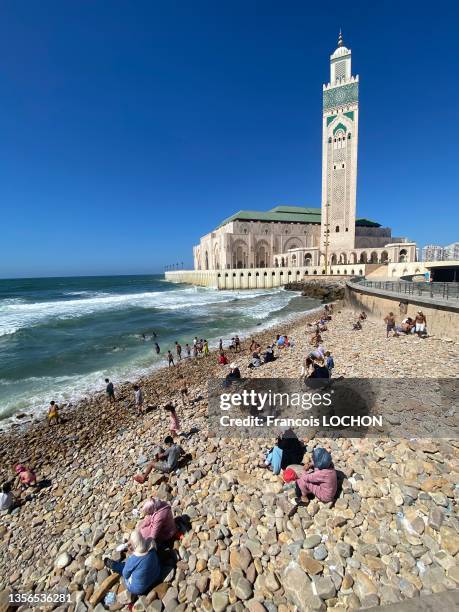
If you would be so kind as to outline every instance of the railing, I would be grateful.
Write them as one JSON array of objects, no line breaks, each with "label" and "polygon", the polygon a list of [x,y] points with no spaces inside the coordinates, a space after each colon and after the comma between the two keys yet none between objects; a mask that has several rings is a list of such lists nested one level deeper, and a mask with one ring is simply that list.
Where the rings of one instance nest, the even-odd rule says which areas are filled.
[{"label": "railing", "polygon": [[400,294],[409,296],[435,298],[449,300],[459,300],[459,283],[451,282],[422,282],[400,281],[376,281],[352,279],[352,281],[361,286]]}]

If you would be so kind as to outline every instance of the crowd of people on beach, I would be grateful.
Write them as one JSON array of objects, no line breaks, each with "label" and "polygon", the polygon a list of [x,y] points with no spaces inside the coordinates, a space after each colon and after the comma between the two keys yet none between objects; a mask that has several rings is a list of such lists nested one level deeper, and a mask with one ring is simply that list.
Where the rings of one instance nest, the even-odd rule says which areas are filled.
[{"label": "crowd of people on beach", "polygon": [[[170,503],[152,496],[143,503],[140,522],[132,532],[126,545],[116,550],[128,554],[124,561],[107,558],[104,563],[108,569],[122,576],[129,592],[136,596],[146,593],[160,578],[162,553],[172,549],[175,541],[183,536],[190,527],[187,517],[174,517]],[[286,488],[294,487],[295,493],[292,514],[298,505],[306,504],[313,497],[324,503],[332,502],[336,498],[338,487],[338,475],[329,450],[321,447],[313,447],[309,460],[304,458],[308,451],[307,444],[298,438],[292,429],[284,429],[271,447],[264,452],[258,467],[281,476]],[[189,440],[197,430],[192,428],[187,432],[182,430],[177,403],[168,397],[161,407],[161,399],[155,391],[150,403],[146,403],[141,385],[137,383],[132,386],[134,410],[140,417],[152,410],[161,409],[168,420],[169,433],[160,445],[155,447],[142,472],[132,476],[139,485],[147,483],[152,471],[167,477],[185,467],[193,458],[184,449],[178,440]],[[323,337],[333,323],[333,304],[326,304],[317,321],[307,324],[305,331],[309,338],[310,350],[302,358],[300,377],[331,379],[335,366],[332,351],[325,349]],[[12,512],[41,486],[32,467],[18,463],[15,467],[15,478],[2,485],[0,496],[0,511]],[[264,350],[254,337],[247,342],[249,361],[245,364],[248,371],[276,361],[286,352],[295,350],[295,340],[280,332]],[[217,363],[225,368],[223,378],[227,384],[241,379],[241,360],[245,352],[239,336],[235,334],[225,346],[221,338],[218,345]],[[183,350],[179,342],[175,342],[175,359],[171,349],[167,351],[168,368],[174,367],[184,359],[210,356],[208,340],[195,338],[191,343],[186,343]],[[392,312],[385,319],[387,334],[412,333],[423,334],[426,330],[426,320],[422,312],[418,312],[414,320],[404,319],[398,327]],[[180,398],[183,410],[192,404],[188,382],[179,367],[171,390]],[[58,426],[62,421],[59,408],[55,401],[51,401],[47,415],[49,426]],[[105,378],[105,394],[108,405],[118,403],[114,382]],[[361,329],[367,315],[362,311],[353,329]],[[155,342],[158,353],[160,346]]]}]

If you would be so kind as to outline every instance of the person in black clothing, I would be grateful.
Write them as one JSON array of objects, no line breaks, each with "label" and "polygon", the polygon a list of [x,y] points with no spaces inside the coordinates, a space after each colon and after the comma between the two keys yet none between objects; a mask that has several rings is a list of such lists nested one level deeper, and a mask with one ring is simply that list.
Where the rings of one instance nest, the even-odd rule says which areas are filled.
[{"label": "person in black clothing", "polygon": [[241,378],[240,369],[236,366],[238,365],[234,362],[230,364],[230,371],[226,377],[226,380],[230,381],[233,380],[237,380]]},{"label": "person in black clothing", "polygon": [[269,345],[264,353],[264,363],[266,363],[273,362],[275,359],[273,347],[270,345]]},{"label": "person in black clothing", "polygon": [[302,463],[306,448],[303,442],[299,440],[293,430],[289,429],[278,439],[278,446],[282,451],[281,469],[285,469],[290,465]]}]

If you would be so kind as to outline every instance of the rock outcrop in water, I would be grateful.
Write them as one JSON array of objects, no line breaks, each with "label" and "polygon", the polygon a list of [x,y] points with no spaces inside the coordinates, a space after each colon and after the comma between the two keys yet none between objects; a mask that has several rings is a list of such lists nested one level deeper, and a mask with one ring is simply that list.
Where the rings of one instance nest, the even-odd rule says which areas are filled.
[{"label": "rock outcrop in water", "polygon": [[321,300],[323,303],[327,303],[340,300],[344,298],[344,291],[345,285],[344,281],[329,281],[310,279],[312,280],[295,281],[285,285],[285,290],[297,291],[301,291],[301,295],[307,297]]}]

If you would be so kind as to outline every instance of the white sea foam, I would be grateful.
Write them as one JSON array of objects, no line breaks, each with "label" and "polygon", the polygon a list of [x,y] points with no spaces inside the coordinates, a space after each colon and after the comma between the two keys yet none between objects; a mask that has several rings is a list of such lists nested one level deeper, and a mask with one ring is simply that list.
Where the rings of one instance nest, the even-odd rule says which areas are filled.
[{"label": "white sea foam", "polygon": [[134,308],[173,310],[202,307],[225,303],[232,300],[250,300],[265,295],[275,295],[282,291],[256,290],[240,292],[228,291],[222,291],[193,287],[188,287],[171,291],[157,292],[148,292],[128,294],[110,294],[101,292],[77,299],[27,303],[15,300],[5,300],[0,303],[0,336],[10,335],[22,329],[54,320],[63,320],[82,317],[105,312]]}]

